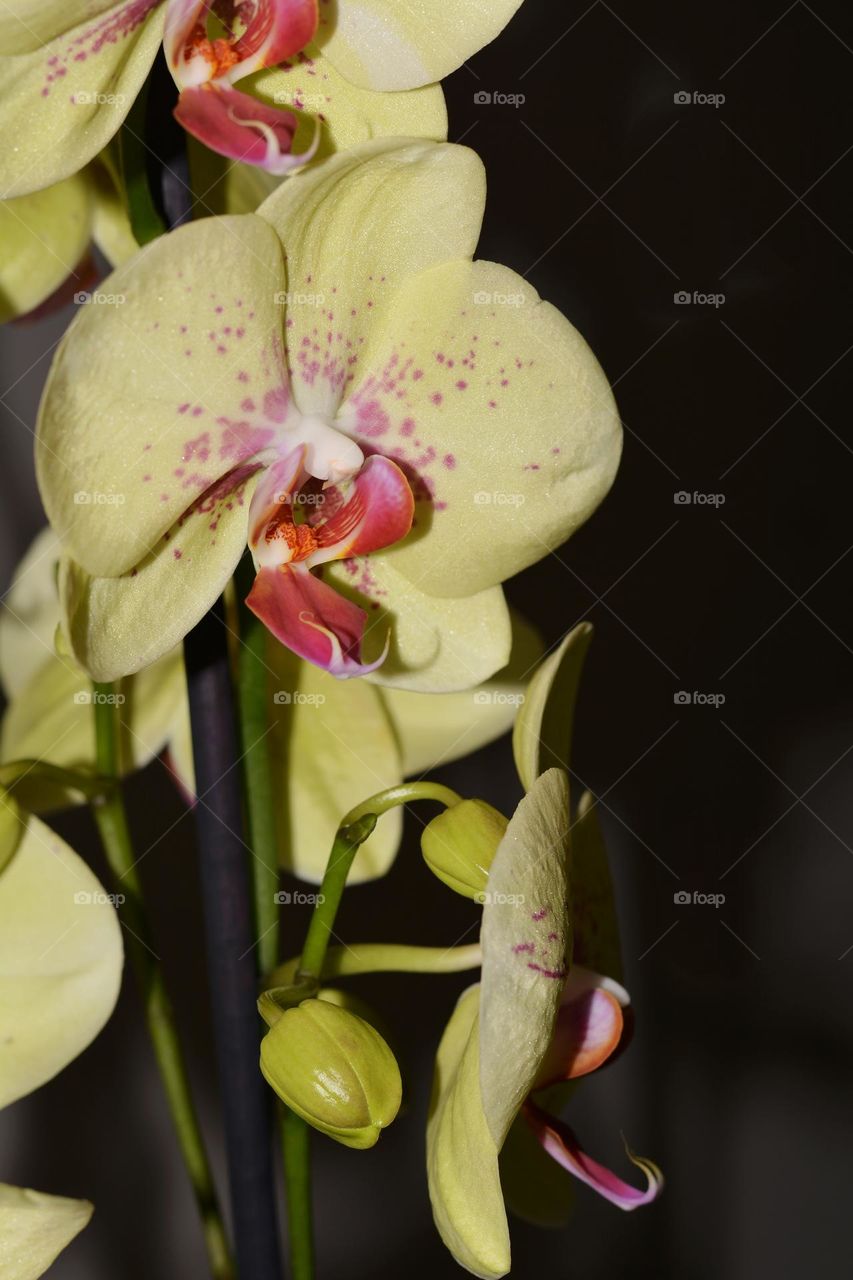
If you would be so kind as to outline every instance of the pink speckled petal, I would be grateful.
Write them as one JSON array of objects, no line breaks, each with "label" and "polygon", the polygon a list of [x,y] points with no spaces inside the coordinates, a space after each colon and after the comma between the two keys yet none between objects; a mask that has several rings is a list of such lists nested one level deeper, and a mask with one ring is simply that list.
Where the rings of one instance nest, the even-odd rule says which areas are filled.
[{"label": "pink speckled petal", "polygon": [[94,577],[66,557],[60,562],[59,591],[63,614],[63,628],[69,649],[95,680],[112,681],[147,667],[178,644],[205,614],[225,588],[246,548],[248,510],[257,475],[250,465],[236,470],[205,494],[162,536],[154,550],[124,576]]},{"label": "pink speckled petal", "polygon": [[[164,49],[168,64],[178,86],[183,89],[215,78],[232,82],[264,68],[273,66],[301,50],[313,37],[317,23],[317,0],[243,0],[239,5],[232,0],[168,0],[164,40]],[[207,18],[212,11],[227,28],[230,23],[241,29],[231,38],[209,39],[206,30]]]},{"label": "pink speckled petal", "polygon": [[319,564],[330,560],[365,554],[384,548],[403,538],[410,531],[414,510],[414,499],[408,482],[398,466],[380,454],[369,457],[354,480],[342,506],[327,522],[317,528],[321,548],[310,559],[310,564]]},{"label": "pink speckled petal", "polygon": [[512,1122],[533,1085],[550,1044],[567,975],[570,946],[567,877],[569,831],[568,780],[563,770],[551,769],[539,776],[516,810],[492,862],[486,887],[481,939],[483,953],[480,1020],[480,1080],[484,1110],[492,1137],[500,1149]]},{"label": "pink speckled petal", "polygon": [[525,1106],[524,1115],[543,1148],[565,1169],[619,1208],[629,1211],[654,1201],[663,1189],[664,1181],[660,1169],[651,1161],[636,1155],[626,1146],[628,1157],[645,1174],[647,1185],[644,1191],[634,1188],[584,1152],[572,1130],[563,1122],[550,1116],[532,1104]]},{"label": "pink speckled petal", "polygon": [[361,661],[361,646],[367,615],[301,566],[275,568],[261,568],[246,603],[280,642],[299,656],[341,678],[361,675],[374,669],[384,660],[384,652],[376,662],[366,664]]},{"label": "pink speckled petal", "polygon": [[104,281],[98,292],[103,301],[80,307],[54,358],[40,410],[36,456],[39,483],[48,516],[71,556],[94,577],[117,577],[141,562],[176,521],[236,467],[272,462],[288,434],[290,399],[282,347],[284,269],[280,243],[267,223],[254,215],[201,219],[153,242]]},{"label": "pink speckled petal", "polygon": [[158,0],[126,0],[106,6],[98,0],[86,5],[75,3],[40,5],[38,16],[21,12],[20,3],[0,5],[0,111],[6,143],[0,152],[0,190],[7,199],[42,189],[81,170],[117,133],[149,72],[160,45],[164,12]]},{"label": "pink speckled petal", "polygon": [[290,151],[297,124],[296,117],[288,111],[266,105],[222,82],[209,82],[182,91],[174,114],[179,123],[190,133],[215,152],[232,159],[257,166],[275,175],[279,176],[311,159],[317,144],[301,156],[292,155]]}]

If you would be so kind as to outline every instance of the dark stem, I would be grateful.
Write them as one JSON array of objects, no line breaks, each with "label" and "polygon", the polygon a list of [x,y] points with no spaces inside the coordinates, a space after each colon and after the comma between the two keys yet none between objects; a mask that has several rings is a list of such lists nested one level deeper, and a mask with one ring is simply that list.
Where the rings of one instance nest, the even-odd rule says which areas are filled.
[{"label": "dark stem", "polygon": [[221,599],[184,641],[197,791],[196,817],[212,1011],[224,1115],[235,1250],[241,1280],[280,1280],[281,1264],[275,1206],[271,1134],[271,1097],[260,1074],[255,949],[247,858],[251,856],[243,841],[238,743],[223,605]]}]

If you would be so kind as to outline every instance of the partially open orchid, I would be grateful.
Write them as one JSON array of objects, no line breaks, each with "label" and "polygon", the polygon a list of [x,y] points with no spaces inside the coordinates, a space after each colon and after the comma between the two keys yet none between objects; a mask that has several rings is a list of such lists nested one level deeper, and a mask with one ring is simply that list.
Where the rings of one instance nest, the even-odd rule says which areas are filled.
[{"label": "partially open orchid", "polygon": [[571,963],[583,925],[570,906],[574,871],[569,830],[568,785],[565,773],[552,768],[537,778],[517,809],[492,863],[483,907],[481,984],[462,995],[445,1032],[438,1053],[427,1141],[430,1192],[437,1228],[458,1262],[479,1277],[500,1277],[510,1270],[509,1236],[499,1173],[499,1155],[520,1115],[549,1157],[624,1209],[634,1208],[655,1198],[663,1182],[652,1162],[628,1154],[646,1175],[647,1187],[638,1192],[585,1154],[570,1129],[540,1106],[539,1091],[593,1071],[614,1053],[622,1039],[627,994],[618,984]]},{"label": "partially open orchid", "polygon": [[219,596],[249,541],[259,571],[250,605],[284,645],[343,677],[376,668],[392,641],[378,678],[408,689],[447,691],[474,686],[507,663],[511,629],[500,583],[564,541],[596,507],[611,484],[621,448],[618,418],[608,385],[592,353],[569,323],[510,270],[471,260],[483,210],[483,170],[472,151],[449,145],[379,140],[332,159],[280,187],[253,216],[204,220],[160,239],[111,276],[105,287],[126,300],[108,319],[91,309],[78,316],[58,350],[42,402],[36,462],[45,506],[69,556],[60,578],[69,644],[81,663],[98,679],[111,680],[148,665],[179,641]]},{"label": "partially open orchid", "polygon": [[81,169],[119,130],[148,75],[162,41],[180,96],[177,119],[214,151],[282,173],[308,156],[290,154],[294,135],[306,112],[315,118],[324,142],[343,147],[381,134],[446,138],[446,113],[438,81],[501,32],[521,0],[424,0],[415,7],[382,0],[275,0],[18,0],[0,10],[0,124],[9,143],[0,162],[0,197],[7,198],[49,186]]}]

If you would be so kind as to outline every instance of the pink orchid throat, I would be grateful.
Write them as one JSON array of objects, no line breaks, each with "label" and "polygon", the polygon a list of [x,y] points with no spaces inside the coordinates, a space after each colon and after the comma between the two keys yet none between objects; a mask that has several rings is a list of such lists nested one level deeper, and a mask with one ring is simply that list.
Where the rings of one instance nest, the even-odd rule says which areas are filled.
[{"label": "pink orchid throat", "polygon": [[266,103],[233,87],[235,82],[264,68],[275,66],[301,50],[313,37],[318,20],[316,0],[168,0],[163,46],[172,75],[181,92],[175,115],[181,125],[216,153],[259,166],[279,176],[310,159],[316,150],[317,136],[308,152],[298,157],[290,154],[298,119],[291,112]]},{"label": "pink orchid throat", "polygon": [[[406,478],[394,462],[378,454],[356,464],[352,454],[361,458],[361,450],[348,438],[328,427],[333,439],[321,436],[321,446],[300,442],[269,466],[254,495],[250,513],[250,544],[259,572],[246,603],[282,643],[296,654],[342,678],[363,674],[379,666],[387,654],[387,643],[377,660],[364,662],[361,650],[367,623],[367,612],[313,575],[310,570],[330,561],[364,555],[392,544],[410,532],[414,511],[414,499]],[[348,454],[353,474],[340,476],[339,469]]]}]

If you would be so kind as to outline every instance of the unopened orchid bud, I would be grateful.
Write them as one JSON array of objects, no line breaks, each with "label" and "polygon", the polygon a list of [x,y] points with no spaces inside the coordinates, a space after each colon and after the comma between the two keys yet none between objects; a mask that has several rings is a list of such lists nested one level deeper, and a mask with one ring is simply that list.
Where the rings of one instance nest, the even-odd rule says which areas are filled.
[{"label": "unopened orchid bud", "polygon": [[485,891],[491,862],[507,828],[508,820],[496,809],[478,798],[461,801],[445,810],[430,822],[422,833],[421,848],[427,864],[437,877],[455,891],[467,897],[477,898]]},{"label": "unopened orchid bud", "polygon": [[382,1129],[394,1120],[401,1102],[402,1084],[397,1061],[383,1038],[368,1022],[336,1004],[320,999],[309,999],[284,1012],[261,1043],[261,1068],[263,1075],[283,1102],[312,1126],[346,1146],[362,1149],[373,1147]]}]

